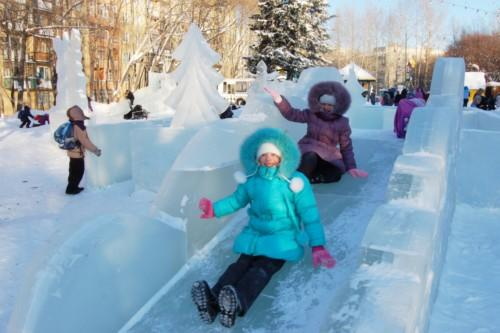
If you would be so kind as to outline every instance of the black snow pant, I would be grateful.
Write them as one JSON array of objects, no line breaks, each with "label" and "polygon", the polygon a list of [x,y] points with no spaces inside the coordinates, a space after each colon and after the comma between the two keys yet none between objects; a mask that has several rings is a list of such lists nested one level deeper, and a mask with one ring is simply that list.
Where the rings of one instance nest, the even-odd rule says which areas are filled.
[{"label": "black snow pant", "polygon": [[84,158],[70,158],[69,167],[68,186],[67,184],[66,193],[73,194],[78,192],[78,186],[83,176],[85,168],[84,163]]},{"label": "black snow pant", "polygon": [[308,177],[312,183],[319,182],[326,182],[324,183],[336,182],[340,180],[342,175],[342,171],[336,166],[324,160],[317,154],[313,152],[308,152],[302,155],[300,164],[298,170]]},{"label": "black snow pant", "polygon": [[32,122],[28,119],[30,118],[22,118],[21,121],[22,122],[20,126],[18,127],[23,128],[26,124],[26,128],[29,128],[31,123]]},{"label": "black snow pant", "polygon": [[285,260],[271,258],[263,256],[253,256],[242,254],[237,261],[230,265],[211,289],[217,299],[221,289],[226,285],[230,285],[235,288],[241,307],[241,311],[238,315],[242,316],[246,313],[258,296],[268,283],[273,275],[281,269],[285,262]]}]

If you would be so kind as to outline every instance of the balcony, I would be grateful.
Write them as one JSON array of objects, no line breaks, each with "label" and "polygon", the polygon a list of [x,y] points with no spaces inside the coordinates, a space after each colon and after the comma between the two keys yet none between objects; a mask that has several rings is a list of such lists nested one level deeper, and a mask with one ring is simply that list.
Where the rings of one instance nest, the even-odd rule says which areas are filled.
[{"label": "balcony", "polygon": [[29,59],[35,62],[50,62],[51,60],[51,54],[48,52],[31,52],[28,57]]}]

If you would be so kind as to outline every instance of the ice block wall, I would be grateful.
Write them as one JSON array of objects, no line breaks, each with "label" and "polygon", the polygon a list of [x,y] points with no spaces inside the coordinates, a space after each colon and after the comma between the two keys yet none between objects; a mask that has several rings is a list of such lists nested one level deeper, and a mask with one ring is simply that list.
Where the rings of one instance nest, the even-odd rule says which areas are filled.
[{"label": "ice block wall", "polygon": [[[93,187],[103,187],[111,184],[128,180],[132,178],[132,134],[134,130],[144,128],[153,128],[158,125],[151,121],[131,121],[126,122],[107,124],[88,124],[87,131],[92,142],[102,150],[102,154],[99,158],[90,152],[86,152],[86,176],[87,184]],[[144,142],[142,149],[149,152],[150,143]]]},{"label": "ice block wall", "polygon": [[349,109],[346,115],[349,119],[350,124],[352,128],[363,129],[392,130],[394,126],[394,118],[396,111],[396,107],[390,106],[354,106]]},{"label": "ice block wall", "polygon": [[192,129],[180,129],[156,127],[148,127],[134,130],[131,134],[131,158],[132,178],[135,186],[135,190],[145,189],[154,192],[158,192],[163,179],[179,154],[196,131]]},{"label": "ice block wall", "polygon": [[60,246],[45,268],[34,276],[35,281],[31,285],[31,292],[16,310],[8,332],[82,332],[115,332],[167,281],[176,273],[186,260],[184,239],[181,232],[161,222],[145,217],[123,214],[121,215],[101,216],[87,223]]},{"label": "ice block wall", "polygon": [[[359,303],[359,314],[355,324],[357,332],[372,327],[383,327],[384,332],[425,332],[428,325],[430,311],[434,299],[447,240],[449,226],[455,203],[455,172],[462,112],[461,104],[464,74],[464,61],[460,58],[441,58],[435,64],[431,89],[431,95],[426,107],[414,109],[402,154],[396,159],[389,183],[386,204],[379,207],[370,221],[362,243],[364,251],[363,264],[359,269],[360,275],[352,284],[355,293],[362,294]],[[381,276],[376,273],[381,269],[386,273]],[[377,280],[377,283],[372,283],[370,288],[370,280]]]}]

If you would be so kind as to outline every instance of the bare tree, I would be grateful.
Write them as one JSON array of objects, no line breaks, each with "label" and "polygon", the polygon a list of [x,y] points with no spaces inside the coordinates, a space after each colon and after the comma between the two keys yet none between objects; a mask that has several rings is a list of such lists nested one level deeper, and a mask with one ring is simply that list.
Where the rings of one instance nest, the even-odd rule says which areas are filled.
[{"label": "bare tree", "polygon": [[473,65],[477,65],[482,71],[486,72],[490,79],[500,81],[500,32],[496,32],[491,34],[477,33],[463,33],[461,37],[456,42],[449,46],[446,52],[446,56],[463,57],[465,60],[466,64],[470,69]]}]

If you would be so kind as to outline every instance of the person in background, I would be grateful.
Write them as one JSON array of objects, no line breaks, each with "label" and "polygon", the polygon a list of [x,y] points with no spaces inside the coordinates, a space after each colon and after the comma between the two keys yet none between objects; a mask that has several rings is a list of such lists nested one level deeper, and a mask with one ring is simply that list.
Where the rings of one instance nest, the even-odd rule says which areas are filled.
[{"label": "person in background", "polygon": [[487,86],[485,91],[485,95],[481,98],[481,101],[478,107],[484,110],[495,110],[495,99],[493,95],[493,87],[491,86]]},{"label": "person in background", "polygon": [[482,95],[483,93],[483,89],[478,89],[474,95],[472,102],[470,106],[471,107],[479,108],[480,105],[483,97]]},{"label": "person in background", "polygon": [[199,203],[203,219],[225,216],[249,205],[248,212],[249,220],[234,242],[233,251],[240,255],[236,262],[230,264],[212,288],[205,280],[198,280],[192,286],[191,295],[200,317],[206,323],[212,323],[219,312],[221,325],[231,327],[235,324],[236,316],[244,316],[275,273],[279,271],[287,261],[296,262],[303,257],[305,245],[311,247],[314,267],[324,266],[328,268],[334,267],[335,260],[324,247],[325,237],[323,228],[312,188],[304,175],[296,171],[300,157],[300,153],[296,144],[280,130],[269,128],[263,128],[250,135],[240,147],[240,160],[245,172],[235,176],[236,180],[240,183],[233,194],[214,203],[208,199],[202,198]]},{"label": "person in background", "polygon": [[131,110],[133,108],[135,96],[134,95],[130,90],[126,90],[125,94],[125,98],[129,100],[129,105]]},{"label": "person in background", "polygon": [[93,112],[94,111],[92,105],[92,100],[89,95],[88,97],[87,95],[87,104],[89,111]]},{"label": "person in background", "polygon": [[354,178],[367,178],[368,173],[358,168],[355,161],[351,137],[351,130],[348,118],[343,116],[350,106],[351,100],[350,94],[341,83],[333,81],[319,82],[311,88],[308,95],[309,109],[301,110],[293,108],[285,97],[268,88],[263,88],[272,98],[280,113],[288,120],[307,124],[307,133],[298,143],[303,156],[298,170],[308,177],[311,183],[327,183],[339,181],[345,172],[349,173]]},{"label": "person in background", "polygon": [[369,100],[371,104],[371,105],[375,105],[376,103],[376,96],[375,91],[372,91],[369,96]]},{"label": "person in background", "polygon": [[43,113],[45,114],[37,115],[33,118],[39,123],[37,124],[33,124],[33,127],[41,126],[47,124],[45,123],[50,124],[49,116],[47,113]]},{"label": "person in background", "polygon": [[408,91],[407,90],[405,87],[401,92],[397,94],[394,101],[394,104],[396,107],[401,99],[405,99],[407,96]]},{"label": "person in background", "polygon": [[390,96],[390,93],[386,91],[387,92],[384,92],[382,97],[382,101],[381,105],[386,106],[392,106],[393,104],[393,102]]},{"label": "person in background", "polygon": [[78,106],[74,105],[67,110],[67,115],[70,121],[73,125],[73,135],[78,145],[74,149],[66,151],[70,160],[69,167],[68,184],[66,190],[66,194],[73,195],[80,193],[84,188],[78,185],[83,177],[85,168],[84,160],[85,156],[85,151],[89,150],[97,156],[101,156],[102,151],[93,144],[89,137],[84,124],[84,120],[89,119],[89,118],[85,116],[82,109]]},{"label": "person in background", "polygon": [[18,127],[23,128],[26,124],[26,128],[29,128],[31,123],[30,118],[34,119],[34,117],[31,113],[31,110],[29,106],[25,105],[23,106],[19,112],[18,117],[20,119],[21,123],[22,124]]},{"label": "person in background", "polygon": [[463,107],[467,107],[469,98],[470,96],[470,91],[468,87],[469,86],[464,86],[463,104]]}]

